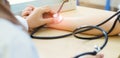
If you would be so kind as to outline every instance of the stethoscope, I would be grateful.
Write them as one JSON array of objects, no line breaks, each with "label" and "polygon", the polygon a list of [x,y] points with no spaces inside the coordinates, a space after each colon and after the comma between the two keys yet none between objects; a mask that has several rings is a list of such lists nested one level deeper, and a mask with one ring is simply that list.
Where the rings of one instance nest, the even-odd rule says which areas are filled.
[{"label": "stethoscope", "polygon": [[[95,55],[103,49],[106,45],[108,41],[108,34],[110,34],[114,29],[118,21],[119,21],[120,24],[120,11],[117,12],[113,15],[104,21],[94,26],[84,26],[77,28],[72,32],[71,33],[62,35],[50,37],[45,37],[35,36],[34,34],[39,30],[42,28],[43,28],[47,25],[45,24],[43,25],[38,27],[31,33],[31,37],[37,39],[45,39],[43,40],[47,39],[45,40],[56,39],[70,36],[74,36],[74,37],[79,39],[90,40],[97,39],[103,37],[104,37],[105,41],[104,41],[103,45],[99,46],[101,47],[96,46],[94,51],[90,52],[83,53],[78,55],[72,58],[78,58],[85,55]],[[82,37],[77,35],[79,32],[79,34],[86,31],[93,30],[91,29],[96,29],[100,31],[101,31],[102,35],[97,35],[93,37]],[[99,26],[101,26],[109,21],[113,18],[115,17],[116,15],[117,17],[114,22],[112,26],[108,32],[107,32],[103,29]],[[61,6],[60,9],[61,9],[63,5],[66,1],[64,1]]]}]

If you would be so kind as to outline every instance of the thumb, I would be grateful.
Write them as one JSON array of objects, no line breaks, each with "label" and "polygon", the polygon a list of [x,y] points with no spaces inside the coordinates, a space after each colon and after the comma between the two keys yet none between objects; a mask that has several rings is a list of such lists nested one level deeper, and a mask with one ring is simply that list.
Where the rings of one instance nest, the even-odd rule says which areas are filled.
[{"label": "thumb", "polygon": [[47,24],[51,24],[54,23],[54,18],[45,18],[44,20]]}]

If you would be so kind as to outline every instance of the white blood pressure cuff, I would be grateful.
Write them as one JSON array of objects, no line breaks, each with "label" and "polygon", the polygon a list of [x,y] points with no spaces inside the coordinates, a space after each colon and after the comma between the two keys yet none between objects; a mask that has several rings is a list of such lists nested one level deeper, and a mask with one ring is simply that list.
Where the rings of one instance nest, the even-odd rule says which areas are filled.
[{"label": "white blood pressure cuff", "polygon": [[17,15],[15,16],[20,23],[24,26],[27,31],[28,29],[28,25],[26,20],[20,16]]}]

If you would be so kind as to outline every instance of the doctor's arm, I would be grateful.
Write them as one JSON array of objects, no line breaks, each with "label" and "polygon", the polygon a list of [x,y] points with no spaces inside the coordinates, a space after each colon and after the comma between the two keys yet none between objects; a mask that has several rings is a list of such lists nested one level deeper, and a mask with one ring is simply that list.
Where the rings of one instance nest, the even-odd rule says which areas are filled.
[{"label": "doctor's arm", "polygon": [[0,31],[1,32],[0,35],[1,35],[0,38],[0,58],[39,58],[38,55],[36,51],[35,45],[33,44],[32,40],[29,36],[28,33],[23,31],[23,29],[19,28],[18,27],[17,29],[18,25],[14,25],[10,22],[4,19],[5,20],[0,19],[1,22],[0,23],[1,28]]},{"label": "doctor's arm", "polygon": [[[7,48],[8,50],[9,48],[9,50],[6,55],[7,56],[11,55],[11,56],[7,58],[39,58],[37,51],[35,47],[34,43],[33,43],[31,38],[23,34],[19,34],[22,35],[24,35],[19,37],[20,36],[15,37],[17,38],[12,41],[11,42],[10,44],[9,42],[9,46],[12,46]],[[17,33],[17,35],[18,35],[18,34]]]}]

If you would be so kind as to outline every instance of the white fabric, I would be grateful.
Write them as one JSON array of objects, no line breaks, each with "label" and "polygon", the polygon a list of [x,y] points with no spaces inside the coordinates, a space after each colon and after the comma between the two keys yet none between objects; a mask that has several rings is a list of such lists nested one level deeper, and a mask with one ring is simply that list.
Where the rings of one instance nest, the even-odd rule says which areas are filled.
[{"label": "white fabric", "polygon": [[24,26],[27,31],[28,29],[28,25],[26,20],[20,16],[17,15],[15,16],[20,23]]},{"label": "white fabric", "polygon": [[38,54],[37,53],[34,45],[31,39],[27,33],[28,32],[24,32],[22,29],[18,28],[17,27],[17,26],[12,23],[11,22],[4,19],[1,19],[0,17],[0,58],[38,58]]}]

